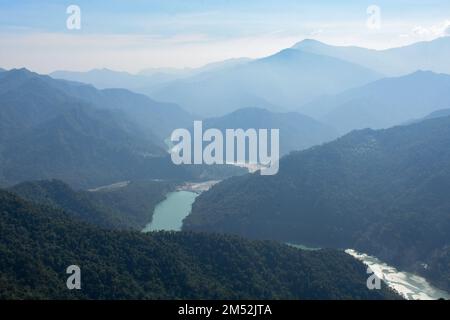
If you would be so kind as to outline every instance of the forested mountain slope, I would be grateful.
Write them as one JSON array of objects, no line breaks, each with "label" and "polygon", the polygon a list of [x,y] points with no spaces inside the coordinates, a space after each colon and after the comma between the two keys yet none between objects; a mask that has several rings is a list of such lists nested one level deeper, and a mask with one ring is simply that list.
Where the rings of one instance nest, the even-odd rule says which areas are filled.
[{"label": "forested mountain slope", "polygon": [[174,183],[161,181],[136,181],[130,182],[120,188],[112,189],[105,188],[97,191],[75,191],[62,181],[54,180],[47,181],[38,181],[26,182],[13,186],[9,190],[19,195],[23,198],[39,204],[50,205],[62,209],[74,218],[105,228],[112,229],[132,229],[141,230],[151,221],[154,209],[157,204],[164,199],[166,194],[175,188]]},{"label": "forested mountain slope", "polygon": [[[450,116],[424,121],[411,125],[376,131],[367,129],[353,132],[332,142],[300,152],[292,153],[281,160],[279,174],[272,176],[261,176],[257,173],[223,181],[198,197],[193,205],[193,210],[184,223],[184,230],[209,231],[239,234],[254,238],[270,239],[326,247],[357,248],[402,267],[438,278],[442,288],[450,288],[448,273],[440,272],[444,265],[449,266],[450,260],[446,260],[450,241]],[[432,263],[439,260],[439,268]]]},{"label": "forested mountain slope", "polygon": [[[399,298],[384,287],[380,290],[368,290],[366,286],[366,267],[343,252],[329,251],[306,252],[271,242],[252,242],[228,236],[185,233],[150,233],[107,231],[71,220],[63,211],[47,206],[39,206],[23,200],[11,193],[0,191],[0,299],[196,299],[350,299],[380,299]],[[81,290],[68,290],[66,286],[66,267],[77,264],[81,270]]]}]

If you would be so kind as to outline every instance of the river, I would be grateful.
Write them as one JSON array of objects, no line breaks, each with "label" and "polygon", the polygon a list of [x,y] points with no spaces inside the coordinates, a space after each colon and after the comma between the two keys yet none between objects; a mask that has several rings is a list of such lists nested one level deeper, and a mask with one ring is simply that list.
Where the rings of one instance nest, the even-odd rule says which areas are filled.
[{"label": "river", "polygon": [[190,213],[192,205],[196,197],[202,192],[206,191],[220,180],[209,180],[211,181],[195,182],[187,182],[177,187],[176,191],[168,193],[165,200],[161,202],[155,207],[152,220],[142,231],[144,232],[157,231],[180,231],[182,226],[183,219]]},{"label": "river", "polygon": [[177,231],[181,230],[183,219],[190,213],[193,202],[199,193],[181,190],[179,191],[172,192],[167,195],[166,199],[159,203],[155,208],[152,221],[143,229],[143,232],[156,231],[162,230],[169,231]]},{"label": "river", "polygon": [[[432,300],[441,298],[450,299],[450,294],[446,292],[434,287],[424,278],[411,273],[400,271],[395,268],[372,256],[349,249],[345,252],[369,266],[374,273],[388,285],[394,289],[406,299],[414,300],[418,299],[423,300]],[[216,181],[211,182],[191,183],[186,183],[167,195],[166,199],[159,203],[155,208],[152,221],[143,229],[143,232],[157,231],[161,230],[170,231],[177,231],[181,230],[183,220],[191,211],[192,205],[196,197],[203,191],[209,189]],[[313,248],[297,244],[288,244],[302,250],[317,250],[321,248]]]},{"label": "river", "polygon": [[405,298],[409,300],[435,300],[441,298],[450,299],[450,294],[433,286],[424,278],[414,274],[407,272],[400,271],[393,267],[381,261],[375,257],[349,249],[344,251],[357,259],[361,261],[369,267],[377,277],[385,281],[389,287],[394,289]]}]

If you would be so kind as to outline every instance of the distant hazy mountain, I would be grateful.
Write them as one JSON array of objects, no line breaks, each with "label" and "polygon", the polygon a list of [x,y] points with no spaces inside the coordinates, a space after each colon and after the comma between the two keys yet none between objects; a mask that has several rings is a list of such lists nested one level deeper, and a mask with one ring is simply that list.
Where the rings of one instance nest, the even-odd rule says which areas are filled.
[{"label": "distant hazy mountain", "polygon": [[[272,242],[250,241],[223,235],[216,235],[164,232],[145,234],[139,232],[103,230],[71,219],[67,213],[59,208],[39,205],[22,199],[14,194],[0,190],[0,272],[0,299],[113,299],[331,299],[401,299],[383,284],[380,290],[369,290],[366,285],[367,273],[364,265],[343,252],[331,250],[305,251]],[[82,271],[82,290],[68,290],[66,285],[67,277],[65,270],[72,264],[79,265]]]},{"label": "distant hazy mountain", "polygon": [[419,71],[412,74],[400,77],[382,79],[358,88],[352,89],[336,95],[322,97],[300,108],[299,111],[320,120],[333,126],[343,133],[354,129],[369,128],[384,128],[403,123],[412,119],[421,118],[432,112],[450,106],[450,75],[442,74],[437,74],[430,72]]},{"label": "distant hazy mountain", "polygon": [[149,93],[157,99],[178,103],[194,114],[205,116],[216,116],[225,114],[241,108],[252,107],[261,107],[274,111],[291,110],[296,108],[312,99],[324,94],[336,93],[346,89],[364,84],[379,78],[380,75],[366,68],[335,58],[307,53],[292,49],[286,49],[274,55],[215,72],[204,73],[190,78],[171,82]]},{"label": "distant hazy mountain", "polygon": [[225,180],[199,196],[193,205],[192,212],[185,220],[183,230],[189,230],[230,233],[263,239],[270,239],[321,247],[356,248],[407,269],[424,274],[445,289],[450,290],[450,273],[446,267],[450,262],[450,144],[450,116],[425,121],[407,126],[398,126],[390,129],[375,131],[369,129],[353,132],[332,142],[300,152],[295,152],[281,159],[278,174],[273,176],[262,176],[257,173]]},{"label": "distant hazy mountain", "polygon": [[337,136],[337,132],[332,128],[317,121],[309,117],[295,112],[281,113],[276,113],[258,108],[243,108],[221,117],[204,119],[203,124],[204,130],[208,128],[216,128],[224,132],[227,129],[236,129],[241,128],[246,130],[250,128],[261,129],[280,129],[280,151],[282,155],[294,150],[301,150],[331,140]]},{"label": "distant hazy mountain", "polygon": [[[0,112],[3,130],[5,131],[3,137],[20,133],[64,114],[76,110],[94,117],[94,113],[99,121],[103,117],[109,121],[114,121],[119,126],[129,131],[135,131],[135,135],[145,136],[135,124],[129,123],[133,120],[130,114],[139,107],[131,101],[126,104],[103,92],[86,85],[54,80],[47,76],[42,76],[24,69],[16,69],[0,74]],[[148,129],[146,137],[154,139],[152,143],[162,145],[162,139],[158,139],[152,131]],[[153,102],[149,100],[148,111],[158,116],[159,109],[154,110]],[[148,116],[149,123],[155,117]],[[117,110],[124,111],[118,114]],[[164,105],[157,106],[162,109]],[[107,109],[114,111],[110,113]],[[122,113],[129,113],[124,115]]]},{"label": "distant hazy mountain", "polygon": [[405,122],[403,125],[408,125],[416,123],[427,120],[444,117],[450,117],[450,109],[440,109],[429,114],[424,117],[417,119],[413,119]]},{"label": "distant hazy mountain", "polygon": [[46,79],[23,69],[0,73],[0,119],[1,123],[0,130],[0,141],[4,140],[21,133],[72,109],[82,108],[83,103],[76,99],[70,99],[62,91],[55,90],[44,80]]},{"label": "distant hazy mountain", "polygon": [[[163,143],[163,137],[170,132],[171,125],[179,126],[178,118],[185,125],[184,111],[175,106],[157,103],[142,95],[137,95],[125,90],[108,90],[100,91],[88,85],[57,80],[21,69],[0,73],[0,183],[8,185],[24,181],[57,178],[77,187],[85,187],[103,185],[125,180],[138,180],[154,178],[164,178],[191,179],[195,176],[192,170],[173,165]],[[162,128],[157,131],[160,137],[153,133],[153,128]],[[180,118],[176,117],[180,109]]]},{"label": "distant hazy mountain", "polygon": [[[13,88],[19,90],[19,88],[26,80],[28,86],[30,82],[40,82],[39,87],[34,88],[34,94],[39,95],[45,90],[57,90],[60,95],[64,94],[82,102],[88,103],[99,109],[107,109],[124,113],[124,116],[138,123],[141,129],[150,135],[157,135],[162,142],[169,135],[173,129],[186,126],[192,123],[192,119],[190,115],[178,106],[170,103],[163,103],[155,101],[142,94],[138,94],[124,89],[113,89],[97,90],[92,86],[81,83],[61,80],[55,80],[48,76],[36,74],[25,69],[21,69],[3,73],[0,79],[0,94]],[[57,104],[57,102],[51,102]]]},{"label": "distant hazy mountain", "polygon": [[439,73],[446,73],[450,74],[450,44],[450,36],[445,36],[432,41],[414,43],[410,45],[402,47],[383,50],[374,50],[352,46],[332,46],[315,40],[307,39],[293,46],[293,48],[312,53],[324,55],[341,59],[361,65],[387,75],[404,75],[419,70],[430,70]]},{"label": "distant hazy mountain", "polygon": [[109,88],[126,88],[132,90],[147,85],[147,82],[151,83],[150,79],[141,75],[136,75],[126,72],[120,72],[104,68],[102,69],[94,69],[86,72],[66,71],[56,71],[49,74],[52,78],[58,79],[62,79],[79,82],[90,84],[100,89]]},{"label": "distant hazy mountain", "polygon": [[[152,143],[162,145],[162,139],[156,138],[156,134],[148,130],[146,135],[139,131],[145,127],[140,128],[133,123],[132,114],[141,106],[133,101],[124,102],[115,97],[116,90],[111,94],[99,91],[90,86],[78,83],[54,80],[47,76],[42,76],[24,69],[15,69],[0,74],[0,111],[2,126],[5,132],[5,136],[17,134],[60,116],[78,109],[79,115],[83,114],[88,115],[101,121],[103,116],[106,123],[113,122],[123,130],[134,131],[135,136],[147,137],[155,140]],[[158,122],[153,119],[166,105],[158,105],[156,109],[153,101],[148,100],[149,122]],[[125,92],[125,97],[132,96],[129,92]],[[145,96],[136,95],[135,97],[140,98]]]},{"label": "distant hazy mountain", "polygon": [[173,68],[151,68],[142,70],[137,74],[133,74],[126,72],[114,71],[106,68],[100,69],[95,69],[84,72],[70,71],[57,71],[50,73],[50,76],[56,79],[62,79],[90,84],[100,89],[113,88],[122,88],[132,90],[138,92],[147,92],[151,87],[159,85],[166,82],[191,76],[205,72],[215,71],[231,67],[250,61],[248,58],[237,58],[208,64],[202,67],[196,68],[185,68],[181,69]]},{"label": "distant hazy mountain", "polygon": [[139,125],[139,128],[150,134],[155,134],[161,142],[168,137],[174,129],[188,126],[192,124],[193,117],[177,105],[172,103],[163,103],[155,101],[142,94],[137,94],[125,89],[109,89],[99,90],[92,91],[90,87],[90,92],[81,91],[73,94],[81,99],[93,104],[101,109],[106,109],[114,111],[120,111]]},{"label": "distant hazy mountain", "polygon": [[175,68],[151,68],[145,69],[139,72],[138,75],[149,76],[161,75],[172,76],[172,79],[186,77],[205,72],[215,71],[226,68],[235,66],[249,62],[252,59],[248,58],[233,58],[227,60],[216,62],[210,63],[198,68],[181,68],[183,69]]},{"label": "distant hazy mountain", "polygon": [[125,131],[104,113],[88,112],[75,109],[55,117],[7,140],[2,145],[1,162],[0,166],[3,183],[10,184],[28,180],[34,180],[54,178],[61,179],[77,187],[85,187],[103,185],[124,180],[146,178],[160,178],[172,174],[176,174],[176,168],[171,164],[169,159],[159,166],[152,163],[158,159],[167,157],[164,149],[141,138],[142,134]]},{"label": "distant hazy mountain", "polygon": [[173,129],[187,126],[192,123],[192,116],[178,106],[172,103],[164,103],[155,101],[142,94],[135,93],[125,89],[108,89],[98,90],[91,86],[80,83],[61,81],[52,81],[52,86],[57,88],[67,94],[89,103],[101,109],[108,109],[122,112],[128,117],[140,125],[140,128],[149,134],[153,134],[159,137],[161,142],[169,136]]},{"label": "distant hazy mountain", "polygon": [[450,117],[450,108],[448,109],[442,109],[431,113],[425,117],[424,116],[423,120],[427,120],[437,118],[446,117]]}]

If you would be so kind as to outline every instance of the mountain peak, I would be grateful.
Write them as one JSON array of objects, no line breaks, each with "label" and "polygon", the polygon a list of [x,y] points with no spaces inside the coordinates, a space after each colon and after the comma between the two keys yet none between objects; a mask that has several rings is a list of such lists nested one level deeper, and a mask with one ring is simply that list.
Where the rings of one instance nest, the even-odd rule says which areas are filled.
[{"label": "mountain peak", "polygon": [[31,71],[26,68],[16,68],[9,70],[10,73],[17,74],[33,74],[35,73]]},{"label": "mountain peak", "polygon": [[418,70],[414,72],[401,77],[400,78],[422,79],[442,79],[449,78],[450,76],[444,73],[437,73],[433,71],[427,70]]},{"label": "mountain peak", "polygon": [[105,68],[96,68],[89,71],[90,72],[96,72],[113,73],[121,73],[121,71],[118,71],[107,68],[103,67]]},{"label": "mountain peak", "polygon": [[319,46],[328,46],[328,45],[324,43],[314,39],[310,39],[308,38],[296,43],[295,45],[290,48],[294,49],[298,49],[314,47]]},{"label": "mountain peak", "polygon": [[429,70],[418,70],[410,74],[413,75],[419,75],[423,76],[428,75],[436,75],[438,74],[434,72]]},{"label": "mountain peak", "polygon": [[269,56],[265,58],[260,59],[261,61],[274,59],[279,58],[292,58],[299,57],[303,55],[313,55],[306,52],[299,51],[292,48],[287,48],[278,52],[273,55]]},{"label": "mountain peak", "polygon": [[8,71],[4,71],[5,75],[6,76],[11,78],[24,79],[39,76],[38,74],[29,70],[25,68],[15,68]]},{"label": "mountain peak", "polygon": [[28,69],[24,67],[21,68],[14,68],[9,71],[12,72],[20,72],[27,73],[31,73],[33,72]]},{"label": "mountain peak", "polygon": [[231,112],[231,114],[237,115],[248,114],[246,115],[259,114],[269,114],[273,113],[264,108],[258,107],[244,107]]},{"label": "mountain peak", "polygon": [[40,76],[36,73],[31,71],[25,68],[16,68],[14,69],[8,70],[4,70],[1,74],[3,81],[9,81],[10,83],[18,81],[20,82],[26,80],[36,78]]}]

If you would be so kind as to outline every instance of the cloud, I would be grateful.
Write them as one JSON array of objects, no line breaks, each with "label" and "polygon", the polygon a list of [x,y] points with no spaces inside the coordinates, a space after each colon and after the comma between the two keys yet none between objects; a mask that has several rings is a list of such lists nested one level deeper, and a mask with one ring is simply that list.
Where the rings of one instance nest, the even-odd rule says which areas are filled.
[{"label": "cloud", "polygon": [[450,36],[450,25],[448,25],[445,30],[444,33],[446,35]]},{"label": "cloud", "polygon": [[444,22],[429,26],[425,27],[420,25],[416,26],[411,30],[411,34],[414,36],[422,38],[426,38],[431,39],[448,35],[450,35],[450,20],[449,20],[444,21]]},{"label": "cloud", "polygon": [[412,29],[412,33],[417,36],[426,36],[431,34],[431,30],[425,27],[420,26],[416,26]]},{"label": "cloud", "polygon": [[310,32],[311,36],[317,36],[323,33],[324,31],[321,29],[316,29]]}]

